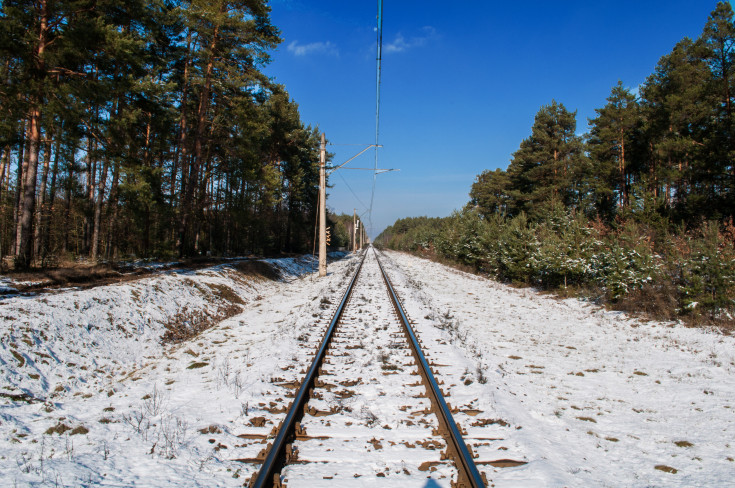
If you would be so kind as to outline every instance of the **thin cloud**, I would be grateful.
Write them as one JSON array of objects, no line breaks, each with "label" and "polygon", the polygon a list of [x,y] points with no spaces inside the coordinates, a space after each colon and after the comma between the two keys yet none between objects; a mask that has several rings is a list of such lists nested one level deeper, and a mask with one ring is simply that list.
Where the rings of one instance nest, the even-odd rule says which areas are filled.
[{"label": "thin cloud", "polygon": [[306,56],[312,54],[324,54],[334,56],[338,56],[338,51],[336,46],[332,43],[328,41],[326,42],[316,42],[305,44],[300,44],[295,40],[287,45],[287,50],[296,56]]},{"label": "thin cloud", "polygon": [[383,48],[386,53],[392,53],[403,52],[413,48],[424,46],[428,42],[437,36],[436,29],[430,26],[426,26],[421,29],[421,33],[419,35],[406,38],[403,34],[399,32],[393,41],[384,46]]}]

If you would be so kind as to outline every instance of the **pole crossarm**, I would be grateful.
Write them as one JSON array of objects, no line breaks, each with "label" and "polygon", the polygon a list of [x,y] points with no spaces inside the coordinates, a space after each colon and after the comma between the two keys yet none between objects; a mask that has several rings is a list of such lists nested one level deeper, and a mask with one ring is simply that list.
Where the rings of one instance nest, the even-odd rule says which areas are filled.
[{"label": "pole crossarm", "polygon": [[382,147],[382,145],[372,144],[370,145],[369,145],[361,151],[340,165],[335,167],[329,168],[331,171],[329,172],[330,174],[338,169],[342,168],[344,166],[348,163],[356,158],[368,150],[373,147]]},{"label": "pole crossarm", "polygon": [[[341,168],[339,169],[348,170],[359,170],[372,171],[385,172],[396,171],[400,171],[400,169],[386,169],[364,168],[353,168],[349,167],[351,168]],[[325,169],[330,170],[335,170],[339,168],[337,167],[328,167]]]}]

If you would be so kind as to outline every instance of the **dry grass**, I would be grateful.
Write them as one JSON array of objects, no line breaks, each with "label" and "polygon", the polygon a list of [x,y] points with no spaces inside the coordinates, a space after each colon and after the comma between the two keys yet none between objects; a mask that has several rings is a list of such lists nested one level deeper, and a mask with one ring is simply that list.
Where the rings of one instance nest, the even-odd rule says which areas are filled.
[{"label": "dry grass", "polygon": [[678,305],[678,291],[673,282],[663,281],[663,283],[657,284],[646,284],[640,289],[631,291],[624,297],[611,305],[616,310],[632,313],[638,313],[650,318],[658,320],[675,320],[680,317],[677,313]]},{"label": "dry grass", "polygon": [[55,434],[62,435],[66,432],[72,430],[72,428],[61,422],[58,423],[58,424],[52,427],[48,428],[45,432],[46,435],[50,435]]},{"label": "dry grass", "polygon": [[218,300],[223,300],[227,302],[237,304],[244,305],[244,302],[241,297],[234,292],[230,287],[224,284],[208,284],[208,285],[212,292]]},{"label": "dry grass", "polygon": [[[114,283],[132,281],[156,274],[173,268],[180,269],[194,270],[228,262],[222,259],[212,258],[194,258],[173,263],[153,270],[122,264],[99,264],[91,262],[78,262],[68,261],[61,263],[57,266],[37,268],[28,270],[3,269],[2,273],[16,281],[36,283],[32,285],[18,287],[18,292],[34,292],[72,285],[84,288],[89,288]],[[277,280],[281,278],[280,274],[272,265],[260,261],[248,260],[235,264],[235,269],[248,276],[270,280]]]},{"label": "dry grass", "polygon": [[281,279],[281,275],[276,268],[266,262],[260,261],[249,260],[239,262],[234,266],[236,270],[250,277],[258,279],[258,278],[273,281]]}]

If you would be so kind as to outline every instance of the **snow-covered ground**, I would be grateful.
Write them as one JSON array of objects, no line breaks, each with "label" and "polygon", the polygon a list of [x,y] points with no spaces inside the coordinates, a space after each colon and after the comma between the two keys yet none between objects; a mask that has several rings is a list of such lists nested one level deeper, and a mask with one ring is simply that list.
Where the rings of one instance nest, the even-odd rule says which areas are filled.
[{"label": "snow-covered ground", "polygon": [[[326,280],[314,280],[312,260],[282,259],[268,261],[281,271],[281,281],[245,277],[228,264],[190,273],[172,272],[132,282],[83,290],[58,291],[31,297],[11,297],[0,302],[0,486],[241,486],[257,465],[238,462],[237,446],[248,442],[236,436],[258,415],[264,390],[301,349],[295,337],[320,321],[328,321],[330,311],[319,304],[324,295],[335,300],[352,259],[333,262]],[[180,344],[161,345],[167,326],[218,320],[234,304],[242,311]]]},{"label": "snow-covered ground", "polygon": [[[283,281],[246,278],[229,264],[189,273],[168,272],[129,283],[0,299],[0,486],[241,486],[258,468],[256,457],[280,418],[294,383],[307,365],[358,258],[351,257],[330,264],[330,275],[320,280],[311,275],[311,263],[292,260],[272,260],[285,274]],[[562,300],[527,289],[519,290],[407,255],[389,252],[387,268],[431,360],[480,467],[497,486],[735,486],[735,339],[711,331],[638,320],[572,299]],[[204,322],[215,324],[188,341],[162,345],[161,338],[169,329]],[[431,471],[410,474],[422,487]],[[369,409],[383,406],[378,395]]]},{"label": "snow-covered ground", "polygon": [[528,289],[516,289],[415,257],[391,252],[390,276],[422,337],[441,335],[465,350],[464,356],[475,364],[475,374],[482,374],[499,416],[514,428],[506,438],[521,447],[529,464],[512,468],[496,468],[490,476],[496,486],[735,486],[735,338],[711,331],[658,322],[644,322],[573,299],[563,300]]}]

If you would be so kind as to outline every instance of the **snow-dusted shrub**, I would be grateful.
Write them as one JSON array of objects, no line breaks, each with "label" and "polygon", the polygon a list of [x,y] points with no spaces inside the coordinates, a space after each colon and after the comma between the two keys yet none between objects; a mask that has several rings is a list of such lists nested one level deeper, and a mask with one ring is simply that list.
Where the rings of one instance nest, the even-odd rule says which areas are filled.
[{"label": "snow-dusted shrub", "polygon": [[456,260],[464,264],[474,267],[480,267],[487,257],[489,228],[487,223],[475,209],[467,209],[461,212],[456,212],[444,222],[442,229],[435,238],[435,244],[437,252],[444,257]]},{"label": "snow-dusted shrub", "polygon": [[537,228],[536,233],[539,246],[530,257],[530,263],[536,272],[538,281],[545,286],[556,286],[572,284],[583,284],[592,278],[591,258],[594,254],[595,247],[599,244],[594,231],[588,226],[586,222],[562,210],[553,213]]},{"label": "snow-dusted shrub", "polygon": [[598,251],[591,257],[590,266],[592,275],[607,292],[610,297],[615,300],[625,295],[633,289],[640,289],[644,284],[652,282],[660,270],[660,258],[651,252],[646,252],[638,247],[630,247],[615,238],[604,243]]},{"label": "snow-dusted shrub", "polygon": [[708,313],[714,318],[724,310],[732,309],[735,296],[735,253],[733,249],[732,236],[727,237],[727,232],[721,233],[718,223],[706,223],[701,230],[701,236],[689,236],[684,252],[688,255],[682,260],[680,272],[681,279],[680,283],[682,312],[687,313]]},{"label": "snow-dusted shrub", "polygon": [[535,236],[535,227],[530,224],[525,214],[521,214],[511,219],[501,228],[492,252],[491,260],[495,262],[496,273],[499,278],[517,281],[528,282],[535,273],[533,266],[533,256],[537,251],[540,244]]}]

